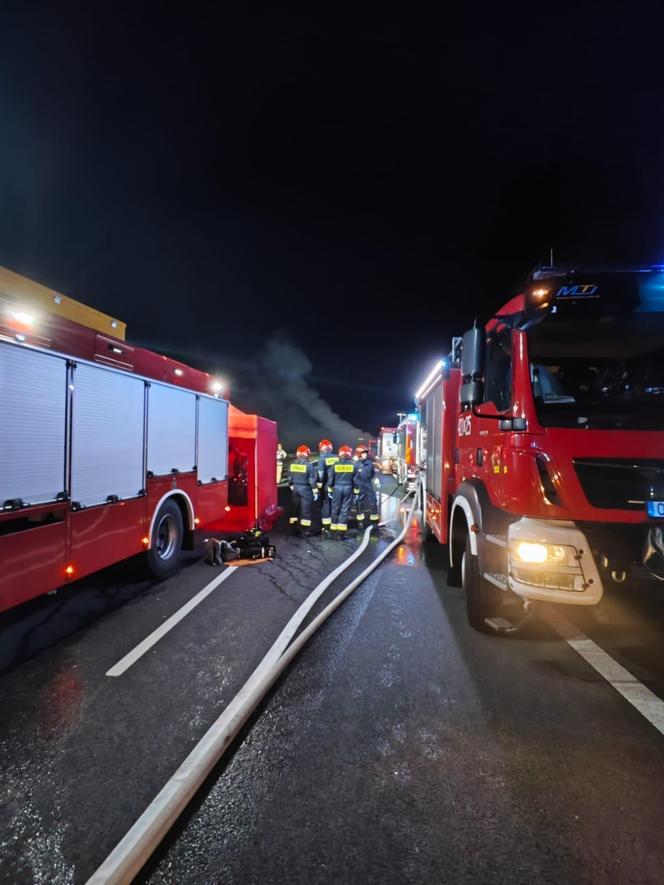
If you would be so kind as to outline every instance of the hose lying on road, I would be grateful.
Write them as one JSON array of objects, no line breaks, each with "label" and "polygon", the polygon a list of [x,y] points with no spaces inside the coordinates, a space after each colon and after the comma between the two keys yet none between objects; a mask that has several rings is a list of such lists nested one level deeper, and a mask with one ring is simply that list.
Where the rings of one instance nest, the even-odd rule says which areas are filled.
[{"label": "hose lying on road", "polygon": [[292,660],[318,628],[352,591],[366,579],[403,539],[410,528],[419,498],[418,490],[403,529],[378,557],[335,598],[289,646],[291,640],[315,603],[335,579],[364,552],[369,542],[371,527],[366,529],[361,543],[356,551],[322,581],[300,606],[252,675],[111,853],[88,881],[88,885],[124,885],[131,882],[156,849],[267,693]]}]

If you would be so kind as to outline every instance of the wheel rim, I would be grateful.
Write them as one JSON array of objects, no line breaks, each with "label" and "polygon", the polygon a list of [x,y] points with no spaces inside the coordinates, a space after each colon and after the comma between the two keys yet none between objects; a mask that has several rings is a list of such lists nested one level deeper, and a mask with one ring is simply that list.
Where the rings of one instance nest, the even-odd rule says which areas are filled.
[{"label": "wheel rim", "polygon": [[160,520],[157,526],[156,531],[154,548],[160,559],[167,560],[172,556],[177,544],[178,536],[178,530],[176,518],[171,514],[165,514]]}]

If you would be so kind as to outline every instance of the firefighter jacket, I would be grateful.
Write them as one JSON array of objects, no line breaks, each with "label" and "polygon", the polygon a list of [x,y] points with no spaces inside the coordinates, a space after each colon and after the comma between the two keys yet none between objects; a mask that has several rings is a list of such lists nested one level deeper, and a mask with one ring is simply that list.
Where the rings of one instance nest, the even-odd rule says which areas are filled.
[{"label": "firefighter jacket", "polygon": [[317,475],[319,487],[326,488],[329,486],[329,478],[332,471],[333,467],[339,460],[338,456],[331,453],[320,454],[317,466]]},{"label": "firefighter jacket", "polygon": [[360,459],[357,465],[357,470],[355,483],[358,488],[362,489],[372,486],[374,487],[379,486],[379,482],[374,463],[368,459],[364,460]]},{"label": "firefighter jacket", "polygon": [[357,463],[345,458],[340,458],[337,463],[333,465],[328,477],[328,489],[343,488],[348,488],[352,489],[356,486],[355,479],[357,472]]},{"label": "firefighter jacket", "polygon": [[305,458],[298,458],[289,465],[289,486],[296,487],[308,486],[313,490],[317,490],[317,479],[315,466]]}]

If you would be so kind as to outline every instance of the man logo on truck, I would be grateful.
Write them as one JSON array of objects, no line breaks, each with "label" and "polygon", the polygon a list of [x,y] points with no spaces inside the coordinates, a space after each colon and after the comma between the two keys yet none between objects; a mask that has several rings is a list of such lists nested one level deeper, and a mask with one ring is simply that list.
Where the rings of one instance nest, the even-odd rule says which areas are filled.
[{"label": "man logo on truck", "polygon": [[562,286],[556,293],[556,298],[599,297],[598,292],[599,286],[595,284],[587,284],[583,285]]}]

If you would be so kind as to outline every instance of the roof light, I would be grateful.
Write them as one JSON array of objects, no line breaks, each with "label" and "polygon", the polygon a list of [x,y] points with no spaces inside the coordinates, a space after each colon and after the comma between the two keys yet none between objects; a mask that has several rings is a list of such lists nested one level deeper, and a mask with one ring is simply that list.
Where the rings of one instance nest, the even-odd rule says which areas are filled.
[{"label": "roof light", "polygon": [[222,381],[218,379],[216,379],[211,382],[211,388],[212,392],[216,395],[220,394],[223,391],[224,385]]},{"label": "roof light", "polygon": [[21,342],[25,342],[26,338],[26,336],[22,334],[16,334],[15,337],[17,341]]},{"label": "roof light", "polygon": [[18,310],[11,310],[10,313],[14,320],[15,320],[22,325],[27,326],[33,325],[35,319],[33,314],[24,311]]},{"label": "roof light", "polygon": [[183,370],[179,368],[175,368],[174,371],[175,375],[179,377],[183,376],[184,375],[184,371]]},{"label": "roof light", "polygon": [[56,294],[53,299],[55,304],[57,305],[61,304],[62,300],[62,296]]},{"label": "roof light", "polygon": [[118,323],[116,320],[112,320],[111,323],[111,327],[114,329],[118,327]]},{"label": "roof light", "polygon": [[416,400],[420,398],[422,394],[426,391],[430,384],[435,380],[437,376],[442,370],[445,364],[444,359],[439,359],[423,383],[418,390],[415,395]]}]

